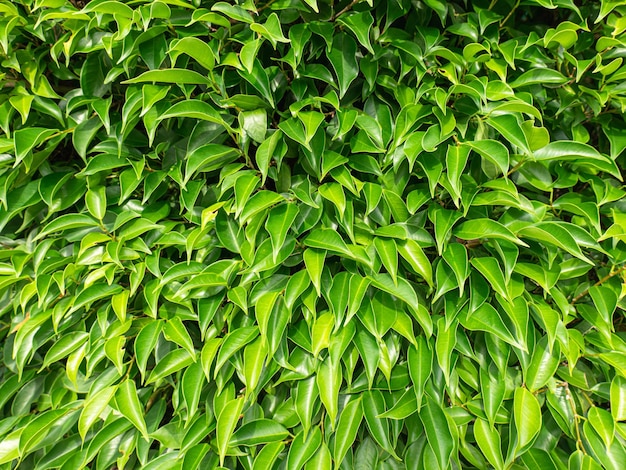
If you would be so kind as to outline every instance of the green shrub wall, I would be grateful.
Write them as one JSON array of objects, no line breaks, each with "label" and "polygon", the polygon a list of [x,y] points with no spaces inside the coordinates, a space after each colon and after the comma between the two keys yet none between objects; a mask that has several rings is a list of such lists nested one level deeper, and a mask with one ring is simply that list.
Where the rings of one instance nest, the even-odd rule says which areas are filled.
[{"label": "green shrub wall", "polygon": [[626,5],[620,1],[528,0],[268,0],[232,2],[197,0],[0,0],[0,469],[317,469],[626,469],[626,200],[623,183],[626,160]]}]

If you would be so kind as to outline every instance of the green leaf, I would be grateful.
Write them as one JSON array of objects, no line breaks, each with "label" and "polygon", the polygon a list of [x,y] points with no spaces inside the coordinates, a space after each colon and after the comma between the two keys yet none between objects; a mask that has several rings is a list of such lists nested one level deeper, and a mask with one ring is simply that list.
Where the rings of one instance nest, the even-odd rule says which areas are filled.
[{"label": "green leaf", "polygon": [[517,342],[502,320],[497,310],[491,304],[484,303],[470,314],[466,310],[460,314],[459,319],[462,325],[466,328],[472,331],[484,331],[492,334],[509,344],[524,350],[525,348]]},{"label": "green leaf", "polygon": [[402,258],[406,260],[416,273],[420,275],[428,284],[431,288],[433,285],[432,266],[429,260],[418,243],[412,239],[408,239],[397,244],[397,249]]},{"label": "green leaf", "polygon": [[504,469],[504,464],[502,454],[500,436],[492,424],[487,423],[487,421],[478,418],[474,424],[474,434],[477,444],[491,465],[493,465],[497,470]]},{"label": "green leaf", "polygon": [[474,151],[498,167],[503,176],[507,174],[509,167],[509,152],[506,146],[501,143],[501,142],[493,140],[478,140],[474,141],[463,142],[462,145],[470,147]]},{"label": "green leaf", "polygon": [[347,15],[343,15],[338,18],[338,22],[349,28],[356,36],[360,44],[364,46],[371,54],[375,54],[370,41],[370,33],[374,20],[370,12],[368,11],[364,11],[359,13],[354,13]]},{"label": "green leaf", "polygon": [[509,114],[504,114],[506,115],[492,116],[487,119],[487,123],[503,136],[509,143],[517,147],[526,153],[530,155],[530,148],[525,134],[517,118],[513,115]]},{"label": "green leaf", "polygon": [[450,459],[454,449],[454,442],[447,418],[441,406],[431,398],[427,397],[424,405],[420,411],[420,419],[424,427],[428,444],[435,455],[437,464],[440,469],[448,468]]},{"label": "green leaf", "polygon": [[452,228],[461,217],[461,214],[455,211],[444,209],[437,205],[435,206],[431,206],[428,216],[434,226],[436,244],[439,255],[442,254],[447,243]]},{"label": "green leaf", "polygon": [[77,332],[72,332],[65,335],[59,340],[52,345],[45,355],[41,369],[49,367],[50,365],[63,359],[79,348],[89,336],[86,332],[75,331]]},{"label": "green leaf", "polygon": [[470,149],[466,146],[456,145],[449,145],[446,155],[446,164],[447,174],[452,192],[452,195],[456,206],[459,207],[459,201],[461,197],[462,186],[461,185],[461,177],[466,165],[467,165]]},{"label": "green leaf", "polygon": [[257,419],[243,424],[231,437],[229,445],[234,446],[254,446],[271,442],[280,441],[284,440],[289,434],[288,430],[282,425],[270,419]]},{"label": "green leaf", "polygon": [[351,83],[355,80],[358,75],[359,71],[357,56],[357,44],[349,35],[340,33],[335,35],[333,41],[331,50],[326,54],[334,70],[338,80],[339,88],[339,97],[342,99]]},{"label": "green leaf", "polygon": [[537,399],[530,391],[522,387],[517,387],[514,394],[513,415],[515,426],[517,433],[517,440],[515,446],[516,454],[529,446],[533,441],[539,432],[542,424],[541,408]]},{"label": "green leaf", "polygon": [[408,356],[408,363],[410,376],[413,382],[415,392],[417,399],[417,407],[420,408],[422,403],[425,386],[433,370],[433,352],[429,345],[424,338],[420,336],[416,339],[418,343],[416,348],[409,347]]},{"label": "green leaf", "polygon": [[99,300],[118,294],[123,290],[121,286],[116,284],[109,285],[107,284],[95,284],[82,290],[74,299],[73,305],[70,312],[74,312]]},{"label": "green leaf", "polygon": [[240,397],[227,402],[217,417],[216,434],[216,443],[220,460],[220,465],[223,466],[230,442],[244,406],[244,398]]},{"label": "green leaf", "polygon": [[267,112],[263,109],[258,109],[256,110],[243,112],[239,114],[239,120],[241,127],[246,135],[250,137],[254,141],[260,143],[264,141],[267,130]]},{"label": "green leaf", "polygon": [[335,441],[333,453],[334,460],[339,464],[343,461],[348,451],[355,441],[363,416],[363,407],[361,399],[358,398],[349,402],[344,408],[341,414],[335,435]]},{"label": "green leaf", "polygon": [[224,365],[235,353],[254,340],[259,334],[259,328],[255,326],[251,326],[249,327],[244,327],[233,330],[226,335],[223,342],[218,355],[215,369],[217,374],[218,372]]},{"label": "green leaf", "polygon": [[468,256],[466,248],[462,244],[456,243],[450,243],[447,247],[443,254],[443,258],[455,274],[460,295],[463,296],[465,282],[469,275],[469,271]]},{"label": "green leaf", "polygon": [[124,84],[147,83],[147,82],[156,83],[190,84],[191,85],[210,85],[211,81],[206,77],[194,71],[185,69],[171,68],[173,69],[150,70],[145,72],[134,78],[121,82]]},{"label": "green leaf", "polygon": [[282,132],[274,132],[271,136],[264,140],[258,148],[255,157],[258,168],[262,175],[262,185],[264,185],[269,171],[270,163],[276,149],[281,141]]},{"label": "green leaf", "polygon": [[506,384],[502,381],[493,367],[485,368],[481,368],[479,373],[480,379],[480,388],[482,396],[484,410],[490,425],[493,426],[495,422],[496,416],[503,402],[506,391]]},{"label": "green leaf", "polygon": [[188,55],[198,62],[203,67],[208,70],[212,70],[215,64],[215,58],[212,50],[208,44],[197,38],[193,37],[185,37],[177,41],[172,41],[168,54],[169,52],[170,57],[179,55],[174,53],[184,53]]},{"label": "green leaf", "polygon": [[16,163],[22,162],[30,151],[58,132],[58,130],[35,127],[28,127],[26,128],[15,131],[13,139],[15,152]]},{"label": "green leaf", "polygon": [[588,165],[600,171],[604,171],[621,180],[622,178],[620,171],[615,162],[610,158],[600,153],[594,148],[589,145],[583,143],[571,141],[555,141],[537,150],[533,154],[533,160],[544,162],[561,161],[571,161],[577,164]]},{"label": "green leaf", "polygon": [[189,154],[186,159],[184,183],[186,183],[198,172],[207,172],[214,171],[221,168],[225,165],[234,161],[239,157],[239,151],[231,147],[217,144],[206,144],[196,149]]},{"label": "green leaf", "polygon": [[146,382],[146,385],[156,382],[191,365],[191,364],[195,362],[195,357],[190,355],[185,349],[175,349],[171,351],[160,360],[152,370]]},{"label": "green leaf", "polygon": [[195,357],[196,354],[192,340],[180,317],[173,317],[165,323],[163,330],[164,338],[173,342],[184,348],[188,352],[190,356]]},{"label": "green leaf", "polygon": [[622,421],[626,420],[626,379],[618,375],[616,375],[611,382],[610,391],[611,411],[613,418],[617,421]]},{"label": "green leaf", "polygon": [[306,463],[313,457],[322,443],[322,434],[319,427],[315,427],[312,432],[307,435],[304,431],[302,431],[296,435],[290,446],[287,458],[287,468],[295,470],[299,470],[303,468]]},{"label": "green leaf", "polygon": [[117,391],[118,386],[108,386],[91,395],[86,399],[78,421],[78,428],[83,443],[89,430],[97,421],[109,405]]},{"label": "green leaf", "polygon": [[550,68],[533,68],[525,72],[509,84],[513,88],[538,84],[544,85],[547,84],[559,85],[568,81],[567,77],[563,76],[560,72]]},{"label": "green leaf", "polygon": [[500,295],[510,301],[511,297],[508,290],[504,274],[497,260],[491,257],[482,257],[478,258],[473,258],[470,263],[485,277],[493,289]]},{"label": "green leaf", "polygon": [[263,338],[259,338],[252,343],[247,345],[244,351],[244,375],[247,395],[254,393],[259,383],[267,357],[267,349],[266,342],[261,339]]},{"label": "green leaf", "polygon": [[594,264],[582,252],[579,245],[567,228],[554,222],[540,222],[538,223],[526,226],[517,232],[517,235],[525,238],[529,238],[538,241],[547,243],[558,247],[569,253],[573,256],[589,264]]},{"label": "green leaf", "polygon": [[[338,412],[338,403],[339,389],[342,381],[341,368],[340,364],[332,364],[329,358],[320,364],[316,378],[317,386],[320,394],[320,398],[330,419],[331,425],[334,430]],[[337,451],[334,456],[337,457]]]},{"label": "green leaf", "polygon": [[283,34],[281,28],[280,21],[277,14],[273,11],[268,17],[264,24],[254,23],[250,24],[250,29],[255,32],[268,39],[272,44],[275,50],[278,42],[285,43],[291,42]]},{"label": "green leaf", "polygon": [[187,408],[187,416],[186,423],[189,424],[196,415],[203,387],[206,383],[202,366],[200,362],[195,363],[190,365],[183,374],[182,381],[183,398]]},{"label": "green leaf", "polygon": [[367,425],[371,435],[380,446],[387,452],[391,454],[394,458],[399,459],[389,438],[389,424],[386,418],[379,417],[384,413],[385,407],[385,403],[383,395],[380,391],[369,391],[363,393],[362,398],[363,403],[362,406]]},{"label": "green leaf", "polygon": [[519,245],[527,247],[528,245],[516,237],[507,227],[496,221],[484,218],[480,218],[476,219],[468,220],[461,224],[454,230],[453,234],[457,237],[463,240],[475,240],[483,238],[490,238],[506,240]]},{"label": "green leaf", "polygon": [[394,285],[398,284],[397,276],[398,268],[398,250],[395,241],[392,239],[388,239],[377,237],[374,240],[374,245],[379,256],[382,262],[393,281]]},{"label": "green leaf", "polygon": [[308,434],[316,408],[315,406],[319,397],[319,392],[315,378],[314,376],[306,379],[298,381],[294,389],[294,394],[295,410],[303,426],[305,435]]},{"label": "green leaf", "polygon": [[286,445],[281,441],[274,441],[276,442],[269,443],[264,446],[263,447],[256,456],[252,468],[254,470],[262,470],[266,469],[271,468]]},{"label": "green leaf", "polygon": [[146,440],[148,440],[148,432],[144,416],[144,409],[139,400],[136,387],[134,381],[130,380],[125,380],[120,384],[115,396],[115,401],[117,408],[123,416],[135,426]]},{"label": "green leaf", "polygon": [[92,189],[87,190],[85,197],[85,204],[87,208],[89,213],[95,218],[99,220],[103,219],[106,213],[107,205],[106,192],[106,188],[100,185],[98,188]]},{"label": "green leaf", "polygon": [[560,348],[557,342],[550,348],[548,342],[548,337],[544,335],[535,346],[530,363],[526,371],[525,378],[526,385],[531,392],[536,391],[545,386],[554,375],[560,362]]},{"label": "green leaf", "polygon": [[351,253],[342,238],[340,234],[333,230],[329,229],[316,229],[311,231],[309,235],[304,240],[304,245],[313,248],[337,252],[349,256]]},{"label": "green leaf", "polygon": [[289,230],[293,224],[299,212],[298,207],[294,204],[285,203],[277,206],[270,210],[265,225],[265,227],[269,234],[272,244],[273,260],[276,261],[280,249],[285,242]]},{"label": "green leaf", "polygon": [[[197,119],[224,125],[226,125],[224,121],[216,110],[208,103],[198,100],[191,99],[179,102],[173,105],[164,112],[158,116],[158,121],[174,118],[184,118]],[[218,148],[211,147],[216,150]]]},{"label": "green leaf", "polygon": [[253,23],[254,21],[252,15],[242,7],[238,5],[232,5],[225,2],[217,2],[211,6],[211,11],[216,11],[222,13],[228,17],[234,20],[243,22],[248,23]]},{"label": "green leaf", "polygon": [[158,339],[163,327],[163,321],[159,320],[153,320],[143,326],[135,339],[134,344],[135,355],[137,364],[143,378],[145,378],[147,363],[150,355],[156,346]]}]

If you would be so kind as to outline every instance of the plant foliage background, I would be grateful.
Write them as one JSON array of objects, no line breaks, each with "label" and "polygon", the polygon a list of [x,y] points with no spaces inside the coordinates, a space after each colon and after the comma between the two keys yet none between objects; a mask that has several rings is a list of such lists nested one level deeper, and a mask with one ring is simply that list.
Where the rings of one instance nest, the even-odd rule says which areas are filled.
[{"label": "plant foliage background", "polygon": [[526,0],[461,1],[425,0],[285,0],[222,2],[198,0],[0,0],[0,343],[0,468],[270,469],[435,468],[626,469],[626,343],[624,317],[626,202],[624,189],[626,81],[626,7],[621,1]]}]

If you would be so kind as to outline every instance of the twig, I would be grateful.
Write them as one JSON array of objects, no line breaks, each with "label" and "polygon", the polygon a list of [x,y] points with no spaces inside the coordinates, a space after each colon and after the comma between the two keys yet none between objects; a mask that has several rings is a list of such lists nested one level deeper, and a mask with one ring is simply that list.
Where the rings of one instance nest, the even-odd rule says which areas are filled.
[{"label": "twig", "polygon": [[[620,268],[608,274],[601,279],[596,282],[593,286],[598,286],[604,283],[613,277],[625,271],[626,271],[626,264]],[[576,296],[572,299],[571,304],[572,305],[588,294],[590,288],[588,288]]]},{"label": "twig", "polygon": [[354,5],[360,1],[361,0],[353,0],[351,3],[339,12],[336,14],[332,16],[331,21],[335,21],[338,17],[350,10]]},{"label": "twig", "polygon": [[517,0],[515,4],[511,10],[508,14],[500,24],[500,28],[501,27],[507,22],[518,7],[519,7],[520,3],[521,0]]}]

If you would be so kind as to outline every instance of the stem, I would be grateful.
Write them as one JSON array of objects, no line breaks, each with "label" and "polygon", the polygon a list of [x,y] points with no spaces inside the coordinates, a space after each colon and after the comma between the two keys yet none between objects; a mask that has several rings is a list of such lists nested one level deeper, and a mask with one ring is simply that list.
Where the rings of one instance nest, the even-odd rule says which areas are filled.
[{"label": "stem", "polygon": [[574,415],[574,421],[577,440],[577,448],[586,454],[586,453],[581,437],[580,428],[579,430],[580,420],[581,416],[577,412],[576,408],[576,404],[573,398],[570,393],[569,389],[569,385],[566,381],[563,385],[566,391],[566,398]]},{"label": "stem", "polygon": [[519,169],[525,162],[526,161],[522,159],[508,171],[506,176],[508,177],[513,173]]},{"label": "stem", "polygon": [[331,21],[335,21],[338,17],[350,10],[355,4],[359,2],[359,0],[352,0],[352,2],[339,12],[336,14],[332,16]]},{"label": "stem", "polygon": [[[625,271],[626,271],[626,265],[625,265],[616,270],[611,272],[596,282],[593,286],[598,286],[606,282],[613,277]],[[576,296],[572,299],[571,304],[572,305],[588,294],[590,288],[588,288]]]},{"label": "stem", "polygon": [[500,27],[504,27],[502,26],[507,22],[518,7],[519,7],[521,0],[517,0],[515,4],[511,10],[508,14],[500,24]]}]

